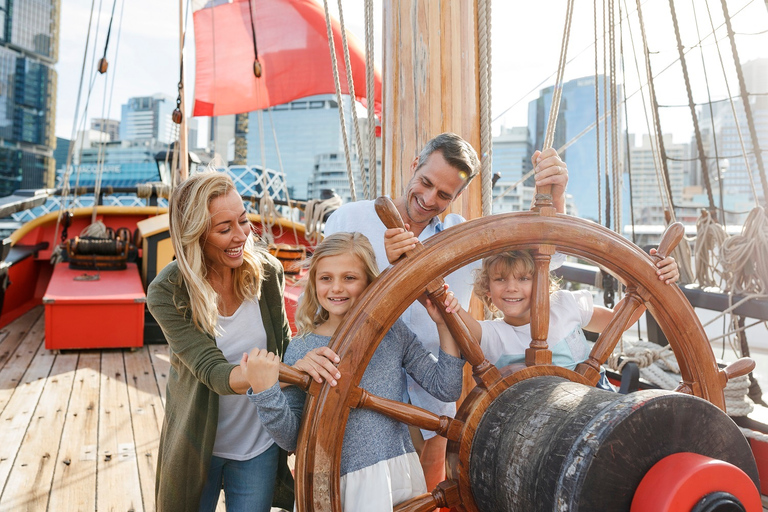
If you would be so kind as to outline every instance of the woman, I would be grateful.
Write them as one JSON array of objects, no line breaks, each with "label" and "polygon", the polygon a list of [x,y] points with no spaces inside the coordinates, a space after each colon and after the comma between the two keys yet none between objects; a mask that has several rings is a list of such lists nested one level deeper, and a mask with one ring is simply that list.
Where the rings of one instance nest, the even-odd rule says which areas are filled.
[{"label": "woman", "polygon": [[[176,189],[169,203],[169,228],[176,259],[160,272],[148,288],[148,308],[162,328],[169,345],[171,366],[167,387],[165,418],[161,436],[156,477],[156,505],[158,511],[214,511],[223,485],[228,510],[270,511],[278,468],[279,449],[261,425],[255,410],[242,395],[250,387],[238,364],[243,355],[256,347],[269,350],[282,357],[291,335],[283,300],[284,279],[282,265],[255,242],[243,203],[230,177],[224,173],[208,171],[190,177]],[[297,365],[319,380],[318,374],[311,364]]]}]

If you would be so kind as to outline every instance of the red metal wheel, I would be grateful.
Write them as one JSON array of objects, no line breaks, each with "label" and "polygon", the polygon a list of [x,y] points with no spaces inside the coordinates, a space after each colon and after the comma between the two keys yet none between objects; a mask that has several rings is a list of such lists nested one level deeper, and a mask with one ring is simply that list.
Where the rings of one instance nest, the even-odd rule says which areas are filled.
[{"label": "red metal wheel", "polygon": [[630,512],[688,512],[696,509],[707,510],[718,510],[717,503],[707,506],[704,502],[706,497],[719,492],[723,510],[737,510],[739,502],[747,512],[759,512],[763,511],[760,495],[752,480],[744,471],[732,464],[694,453],[675,453],[664,458],[655,464],[645,475],[635,493]]}]

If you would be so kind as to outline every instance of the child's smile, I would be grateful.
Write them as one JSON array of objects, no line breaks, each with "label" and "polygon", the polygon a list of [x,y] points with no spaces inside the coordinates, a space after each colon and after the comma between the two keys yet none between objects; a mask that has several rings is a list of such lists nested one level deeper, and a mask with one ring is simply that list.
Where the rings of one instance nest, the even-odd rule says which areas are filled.
[{"label": "child's smile", "polygon": [[532,276],[527,274],[516,276],[512,271],[505,276],[495,272],[491,275],[489,281],[489,297],[496,308],[503,314],[505,322],[511,325],[518,326],[530,323],[530,308],[532,288]]},{"label": "child's smile", "polygon": [[340,254],[338,255],[324,257],[317,262],[315,282],[317,296],[320,306],[329,313],[329,322],[333,325],[338,325],[369,284],[364,264],[358,257],[352,254]]}]

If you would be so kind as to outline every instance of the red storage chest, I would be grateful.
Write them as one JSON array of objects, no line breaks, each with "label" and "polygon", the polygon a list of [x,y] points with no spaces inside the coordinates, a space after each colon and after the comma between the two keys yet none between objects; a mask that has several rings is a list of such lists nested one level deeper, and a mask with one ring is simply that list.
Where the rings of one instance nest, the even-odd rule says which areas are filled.
[{"label": "red storage chest", "polygon": [[70,349],[143,347],[144,311],[146,299],[137,265],[129,262],[125,270],[95,272],[69,269],[68,263],[59,263],[55,267],[43,299],[45,310],[45,348],[50,349]]}]

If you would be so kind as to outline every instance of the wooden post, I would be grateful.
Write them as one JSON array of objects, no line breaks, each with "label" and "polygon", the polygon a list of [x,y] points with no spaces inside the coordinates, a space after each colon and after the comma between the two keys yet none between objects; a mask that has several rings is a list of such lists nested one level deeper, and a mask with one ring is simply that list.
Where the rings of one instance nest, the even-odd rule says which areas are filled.
[{"label": "wooden post", "polygon": [[[411,176],[410,165],[427,141],[443,132],[454,132],[466,139],[480,155],[479,79],[478,64],[477,0],[456,0],[449,2],[437,2],[413,0],[392,0],[384,3],[383,40],[388,41],[383,54],[383,102],[382,181],[384,193],[394,198],[401,195]],[[478,177],[453,204],[450,210],[469,219],[481,217],[481,181]]]}]

